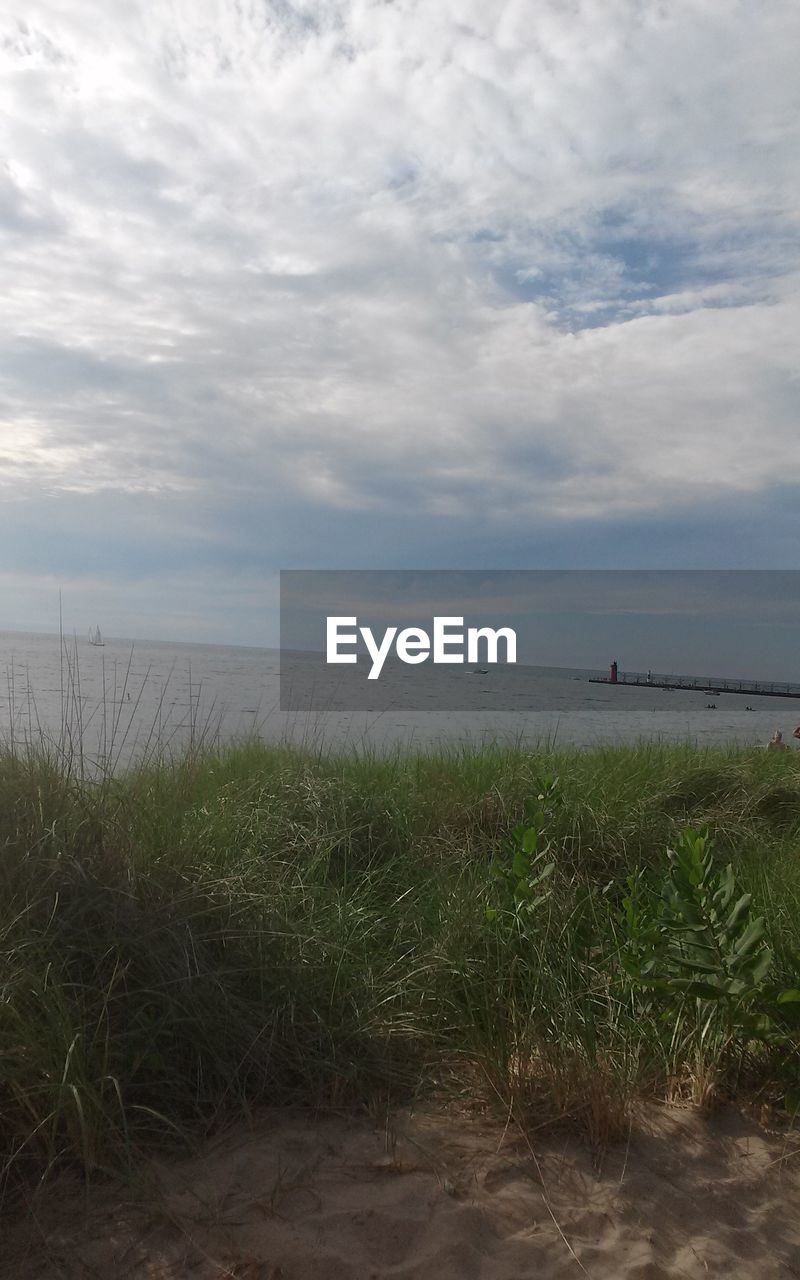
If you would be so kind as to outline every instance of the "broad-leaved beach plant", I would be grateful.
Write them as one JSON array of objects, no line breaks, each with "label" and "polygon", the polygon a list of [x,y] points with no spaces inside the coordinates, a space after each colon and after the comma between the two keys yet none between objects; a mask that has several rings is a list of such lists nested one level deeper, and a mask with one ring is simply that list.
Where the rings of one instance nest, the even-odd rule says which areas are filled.
[{"label": "broad-leaved beach plant", "polygon": [[557,777],[545,776],[536,785],[535,798],[529,805],[524,822],[514,827],[507,845],[492,861],[490,872],[499,890],[501,905],[486,907],[486,920],[494,923],[505,913],[512,913],[519,921],[530,915],[547,899],[548,883],[556,865],[551,856],[552,844],[548,829],[554,811],[560,801]]},{"label": "broad-leaved beach plant", "polygon": [[673,1019],[677,1034],[693,1008],[695,1051],[701,1056],[712,1055],[719,1064],[734,1042],[741,1048],[750,1040],[783,1040],[786,1034],[772,1020],[777,1007],[800,1001],[800,990],[775,988],[766,984],[774,956],[765,939],[765,918],[752,915],[752,894],[738,893],[732,865],[717,866],[708,833],[688,829],[667,852],[667,868],[659,893],[642,869],[628,877],[628,892],[623,901],[623,966],[634,982],[651,991],[665,1019]]}]

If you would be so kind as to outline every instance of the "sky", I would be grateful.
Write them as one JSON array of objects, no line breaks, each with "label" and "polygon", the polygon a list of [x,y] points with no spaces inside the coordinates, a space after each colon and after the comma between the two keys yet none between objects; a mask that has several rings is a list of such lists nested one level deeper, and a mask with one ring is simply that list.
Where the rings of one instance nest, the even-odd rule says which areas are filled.
[{"label": "sky", "polygon": [[800,524],[800,77],[800,8],[794,0],[326,0],[291,4],[287,0],[25,1],[0,26],[0,629],[57,630],[60,591],[66,628],[99,622],[110,635],[271,645],[277,642],[277,571],[290,568],[797,568]]}]

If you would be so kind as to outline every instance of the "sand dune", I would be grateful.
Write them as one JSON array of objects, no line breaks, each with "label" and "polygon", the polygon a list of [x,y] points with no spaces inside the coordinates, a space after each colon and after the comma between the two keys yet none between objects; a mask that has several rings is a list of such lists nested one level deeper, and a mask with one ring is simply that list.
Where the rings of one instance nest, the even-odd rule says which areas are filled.
[{"label": "sand dune", "polygon": [[396,1115],[391,1124],[268,1113],[254,1129],[227,1134],[193,1159],[151,1166],[139,1190],[96,1186],[88,1196],[64,1180],[39,1198],[26,1228],[16,1227],[0,1270],[3,1277],[164,1280],[185,1276],[209,1280],[556,1280],[588,1275],[596,1280],[658,1280],[717,1277],[771,1280],[800,1276],[800,1138],[764,1129],[735,1113],[706,1118],[693,1110],[652,1108],[639,1117],[628,1139],[607,1151],[599,1168],[587,1149],[569,1135],[537,1134],[532,1147],[516,1133],[488,1121],[430,1111]]}]

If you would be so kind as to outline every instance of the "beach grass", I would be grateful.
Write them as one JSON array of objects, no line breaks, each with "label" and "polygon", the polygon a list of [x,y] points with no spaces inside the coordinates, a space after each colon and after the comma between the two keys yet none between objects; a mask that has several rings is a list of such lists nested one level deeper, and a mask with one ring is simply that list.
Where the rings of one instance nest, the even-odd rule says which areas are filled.
[{"label": "beach grass", "polygon": [[[645,744],[566,751],[492,747],[421,752],[324,754],[251,743],[163,760],[90,781],[45,748],[0,753],[0,1133],[3,1185],[8,1193],[68,1162],[89,1173],[118,1167],[144,1148],[193,1140],[263,1104],[384,1108],[425,1094],[501,1110],[523,1124],[570,1123],[598,1145],[623,1133],[637,1098],[678,1099],[706,1106],[723,1099],[754,1101],[792,1115],[800,1082],[800,1006],[791,995],[800,984],[800,762],[792,753]],[[643,944],[626,910],[634,884],[654,909],[674,868],[669,855],[686,831],[707,832],[714,873],[731,864],[744,922],[762,919],[768,974],[709,1000],[674,977],[640,965]]]}]

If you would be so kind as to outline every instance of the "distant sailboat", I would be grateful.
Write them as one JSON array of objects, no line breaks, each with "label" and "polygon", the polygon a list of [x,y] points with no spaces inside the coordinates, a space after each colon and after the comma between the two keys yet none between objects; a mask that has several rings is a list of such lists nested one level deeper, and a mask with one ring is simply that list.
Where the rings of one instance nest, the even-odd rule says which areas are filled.
[{"label": "distant sailboat", "polygon": [[98,625],[93,628],[90,627],[88,634],[88,639],[90,644],[101,647],[105,645]]}]

